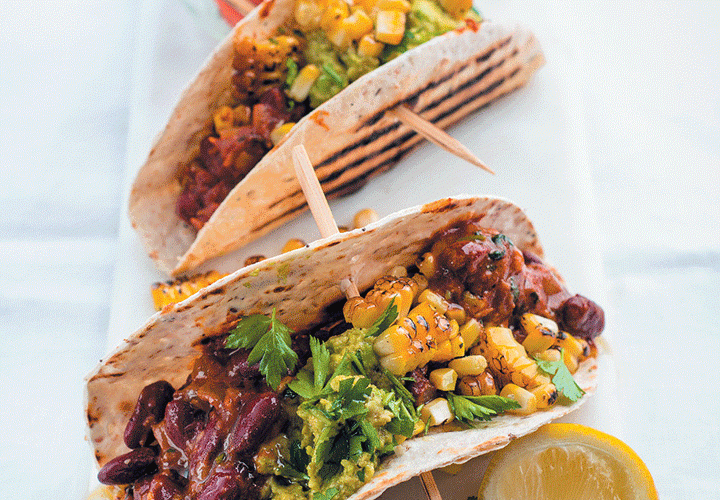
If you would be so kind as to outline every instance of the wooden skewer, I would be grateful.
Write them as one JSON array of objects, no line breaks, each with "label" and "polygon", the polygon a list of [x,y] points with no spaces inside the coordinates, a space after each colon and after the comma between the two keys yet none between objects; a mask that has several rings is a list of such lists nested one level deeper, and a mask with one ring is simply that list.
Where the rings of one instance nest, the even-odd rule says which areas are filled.
[{"label": "wooden skewer", "polygon": [[495,173],[473,154],[469,149],[431,122],[423,118],[402,104],[386,112],[401,121],[431,142],[441,147],[447,151],[475,165],[492,174]]},{"label": "wooden skewer", "polygon": [[[293,147],[292,153],[296,174],[313,216],[322,236],[327,237],[339,232],[336,222],[307,153],[303,145]],[[420,478],[424,489],[429,500],[443,500],[430,471],[421,474]],[[341,289],[348,299],[359,295],[358,290],[352,279],[346,278],[340,282]]]}]

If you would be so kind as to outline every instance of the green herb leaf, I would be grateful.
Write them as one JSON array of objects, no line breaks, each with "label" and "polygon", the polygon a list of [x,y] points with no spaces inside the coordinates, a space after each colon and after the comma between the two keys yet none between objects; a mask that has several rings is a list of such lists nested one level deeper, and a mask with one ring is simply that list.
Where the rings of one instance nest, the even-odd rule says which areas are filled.
[{"label": "green herb leaf", "polygon": [[[286,81],[286,86],[291,86],[297,77],[299,73],[299,69],[297,63],[291,58],[286,59],[286,66],[288,70]],[[295,101],[290,101],[293,102]]]},{"label": "green herb leaf", "polygon": [[393,298],[390,303],[380,316],[368,330],[365,337],[375,337],[391,326],[397,318],[398,314],[398,309],[395,303],[395,298]]},{"label": "green herb leaf", "polygon": [[561,355],[559,361],[546,361],[536,357],[534,358],[537,363],[540,370],[546,374],[552,377],[551,381],[562,395],[572,402],[576,401],[585,394],[585,391],[577,385],[572,375],[567,368],[564,362],[564,349],[561,349]]},{"label": "green herb leaf", "polygon": [[505,235],[501,233],[500,233],[493,236],[492,235],[491,241],[497,245],[500,245],[502,241],[503,242],[507,243],[509,246],[513,246],[513,242]]},{"label": "green herb leaf", "polygon": [[447,396],[450,407],[457,420],[464,423],[469,424],[476,420],[489,420],[498,414],[511,409],[520,408],[520,404],[511,399],[499,396],[461,396],[448,392]]},{"label": "green herb leaf", "polygon": [[322,65],[322,68],[334,82],[338,85],[344,86],[344,82],[342,77],[331,64],[327,63]]},{"label": "green herb leaf", "polygon": [[332,500],[336,496],[339,491],[339,489],[335,487],[332,487],[327,489],[324,493],[317,492],[313,494],[313,500]]},{"label": "green herb leaf", "polygon": [[299,357],[291,348],[290,329],[275,318],[276,312],[274,308],[270,319],[262,315],[253,315],[242,319],[226,339],[225,347],[232,348],[252,348],[247,360],[248,365],[259,364],[259,370],[265,377],[269,386],[273,389],[277,389],[283,376],[294,369]]}]

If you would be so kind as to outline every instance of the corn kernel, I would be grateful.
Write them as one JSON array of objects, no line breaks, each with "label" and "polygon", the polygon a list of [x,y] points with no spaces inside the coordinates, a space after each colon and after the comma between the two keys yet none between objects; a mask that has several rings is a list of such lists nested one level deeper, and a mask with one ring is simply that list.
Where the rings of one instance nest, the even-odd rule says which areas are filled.
[{"label": "corn kernel", "polygon": [[429,289],[425,289],[418,297],[418,302],[428,302],[438,313],[443,314],[446,312],[449,306],[448,302],[445,299],[435,292]]},{"label": "corn kernel", "polygon": [[431,371],[428,377],[430,381],[438,390],[445,391],[454,391],[458,377],[458,373],[452,368],[439,368]]},{"label": "corn kernel", "polygon": [[421,410],[421,419],[429,426],[435,426],[450,422],[455,418],[450,408],[447,400],[443,398],[437,398],[432,401],[424,405]]},{"label": "corn kernel", "polygon": [[302,248],[307,244],[303,240],[295,238],[290,238],[285,244],[282,248],[281,253],[285,253]]},{"label": "corn kernel", "polygon": [[543,409],[552,406],[557,400],[558,396],[558,392],[554,384],[550,383],[545,383],[529,391],[536,397],[537,409]]},{"label": "corn kernel", "polygon": [[234,118],[233,109],[229,106],[222,106],[213,113],[213,121],[216,133],[219,133],[223,130],[225,130],[233,127],[234,123]]},{"label": "corn kernel", "polygon": [[395,266],[390,270],[389,275],[392,276],[400,278],[401,277],[408,277],[407,270],[404,266]]},{"label": "corn kernel", "polygon": [[347,18],[350,13],[348,4],[343,0],[330,1],[324,10],[320,22],[320,26],[326,33],[334,30],[339,27],[343,19]]},{"label": "corn kernel", "polygon": [[461,378],[457,386],[461,394],[470,396],[493,395],[497,395],[497,388],[493,375],[486,369],[482,374],[473,376],[466,376]]},{"label": "corn kernel", "polygon": [[476,342],[479,338],[482,331],[482,327],[476,319],[472,318],[461,326],[459,333],[463,338],[465,345],[467,349],[471,348]]},{"label": "corn kernel", "polygon": [[378,0],[377,5],[378,10],[397,11],[404,13],[408,13],[411,9],[411,4],[406,0]]},{"label": "corn kernel", "polygon": [[307,97],[313,85],[321,73],[320,69],[314,64],[308,64],[301,69],[292,84],[288,92],[289,97],[298,102],[304,101]]},{"label": "corn kernel", "polygon": [[537,407],[537,399],[534,394],[527,390],[514,384],[506,384],[500,392],[500,396],[514,400],[521,405],[519,409],[508,410],[511,413],[522,415],[527,415],[536,411]]},{"label": "corn kernel", "polygon": [[436,261],[434,254],[428,252],[422,256],[422,261],[418,265],[419,270],[424,276],[428,278],[432,278],[435,273],[437,268]]},{"label": "corn kernel", "polygon": [[445,314],[448,318],[456,321],[460,324],[464,324],[466,321],[466,313],[464,308],[458,304],[450,303],[447,310]]},{"label": "corn kernel", "polygon": [[354,228],[361,228],[367,225],[375,222],[379,220],[379,216],[375,210],[368,208],[360,210],[356,213],[353,220],[353,224]]},{"label": "corn kernel", "polygon": [[542,360],[549,362],[558,362],[561,358],[561,352],[557,349],[551,348],[537,354],[537,357]]},{"label": "corn kernel", "polygon": [[299,0],[295,5],[294,13],[295,19],[302,30],[306,31],[310,31],[319,27],[321,18],[322,18],[325,6],[322,3],[311,0]]},{"label": "corn kernel", "polygon": [[363,57],[379,57],[384,49],[384,45],[382,42],[378,42],[372,35],[368,34],[360,39],[358,46],[358,54]]},{"label": "corn kernel", "polygon": [[558,327],[556,322],[550,319],[531,313],[526,313],[521,316],[520,321],[520,325],[526,337],[522,344],[528,353],[534,353],[544,351],[553,345],[558,331]]},{"label": "corn kernel", "polygon": [[472,355],[454,359],[449,362],[448,366],[456,371],[459,377],[478,375],[484,372],[487,367],[487,362],[483,355]]},{"label": "corn kernel", "polygon": [[272,143],[276,145],[283,139],[295,124],[294,122],[289,122],[278,126],[270,132],[270,136]]},{"label": "corn kernel", "polygon": [[472,0],[438,0],[443,9],[447,12],[452,16],[458,18],[465,14],[472,6]]},{"label": "corn kernel", "polygon": [[356,9],[352,14],[341,22],[341,29],[344,29],[352,40],[359,40],[365,35],[372,32],[373,28],[373,22],[369,15],[362,9]]},{"label": "corn kernel", "polygon": [[405,30],[406,15],[402,12],[394,10],[380,10],[377,14],[375,30],[375,36],[376,40],[393,45],[397,45],[402,41]]}]

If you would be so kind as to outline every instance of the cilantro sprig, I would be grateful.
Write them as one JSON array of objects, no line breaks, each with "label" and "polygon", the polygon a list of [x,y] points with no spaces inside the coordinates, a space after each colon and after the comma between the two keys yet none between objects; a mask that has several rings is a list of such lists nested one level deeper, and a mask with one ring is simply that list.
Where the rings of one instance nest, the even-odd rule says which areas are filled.
[{"label": "cilantro sprig", "polygon": [[491,395],[479,396],[463,396],[448,392],[447,396],[450,407],[457,420],[461,422],[469,425],[475,420],[481,420],[485,421],[489,420],[493,417],[508,410],[520,408],[520,404],[514,400],[504,397]]},{"label": "cilantro sprig", "polygon": [[246,362],[250,365],[259,364],[260,373],[264,375],[269,386],[275,390],[279,387],[281,379],[290,372],[294,370],[298,360],[298,355],[291,349],[291,336],[292,330],[276,319],[276,311],[274,308],[270,318],[264,315],[253,315],[243,318],[230,333],[225,342],[225,347],[232,349],[252,349]]},{"label": "cilantro sprig", "polygon": [[559,393],[572,402],[576,401],[585,394],[584,390],[578,386],[564,362],[564,349],[561,349],[559,361],[547,361],[534,356],[534,358],[540,370],[551,377],[551,381],[555,386]]}]

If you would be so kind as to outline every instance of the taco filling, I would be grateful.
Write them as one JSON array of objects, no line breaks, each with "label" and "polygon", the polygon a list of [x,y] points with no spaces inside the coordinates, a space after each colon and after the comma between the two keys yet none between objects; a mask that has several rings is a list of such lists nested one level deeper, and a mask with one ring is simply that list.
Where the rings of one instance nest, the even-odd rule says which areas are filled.
[{"label": "taco filling", "polygon": [[229,332],[205,339],[186,382],[176,389],[163,380],[148,385],[140,394],[123,438],[131,451],[108,461],[97,476],[103,484],[121,485],[121,493],[136,500],[162,498],[225,499],[288,499],[343,500],[366,484],[399,443],[416,435],[477,426],[503,412],[525,415],[580,399],[583,393],[571,376],[585,358],[596,355],[593,339],[604,330],[603,309],[583,296],[570,294],[555,271],[532,253],[519,251],[505,235],[468,220],[439,232],[414,266],[394,269],[362,296],[351,298],[336,308],[336,318],[323,326],[295,333],[274,318],[260,315],[242,317]]},{"label": "taco filling", "polygon": [[358,3],[342,0],[297,0],[291,20],[271,37],[260,40],[238,36],[234,41],[232,88],[232,102],[217,108],[212,117],[212,133],[202,140],[196,157],[180,168],[178,175],[183,189],[176,202],[176,210],[180,218],[197,230],[201,229],[228,194],[301,118],[365,74],[407,51],[437,36],[457,28],[469,25],[476,29],[481,18],[466,0],[364,0]]}]

